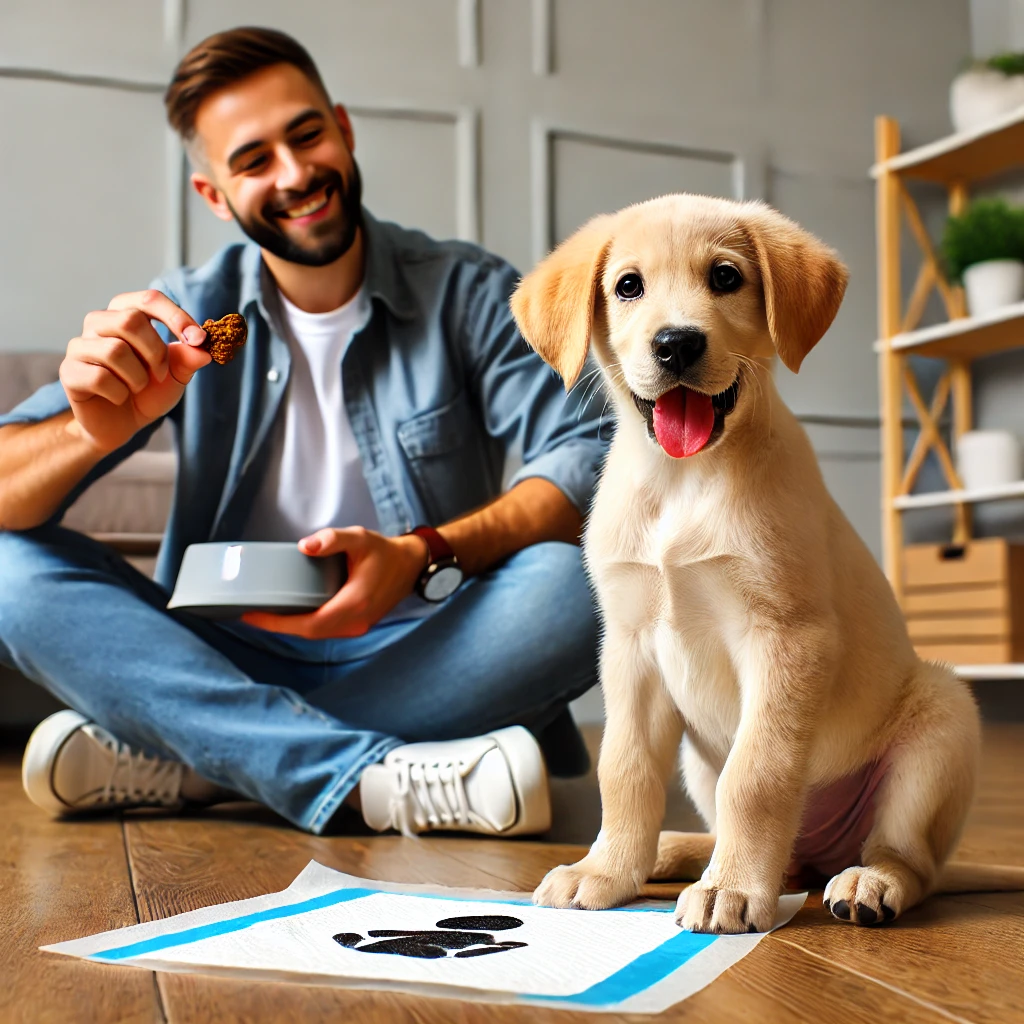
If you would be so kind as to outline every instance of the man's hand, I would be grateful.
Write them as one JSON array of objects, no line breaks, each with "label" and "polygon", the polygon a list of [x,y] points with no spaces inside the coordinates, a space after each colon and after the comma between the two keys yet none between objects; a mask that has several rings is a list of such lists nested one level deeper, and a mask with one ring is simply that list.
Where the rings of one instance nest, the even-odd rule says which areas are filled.
[{"label": "man's hand", "polygon": [[319,557],[343,553],[347,556],[348,578],[337,594],[313,613],[298,615],[279,615],[251,611],[242,617],[244,622],[269,631],[297,635],[311,640],[362,636],[402,600],[411,595],[416,581],[426,565],[429,553],[425,541],[415,536],[387,537],[361,527],[344,529],[323,529],[299,542],[299,549],[307,555]]},{"label": "man's hand", "polygon": [[[111,452],[125,444],[141,429],[168,413],[179,401],[194,373],[210,362],[211,356],[198,347],[207,335],[191,317],[160,292],[151,290],[115,296],[107,310],[89,313],[84,320],[82,336],[70,340],[59,375],[71,406],[77,431],[99,451]],[[165,345],[150,320],[163,322],[181,342]]]}]

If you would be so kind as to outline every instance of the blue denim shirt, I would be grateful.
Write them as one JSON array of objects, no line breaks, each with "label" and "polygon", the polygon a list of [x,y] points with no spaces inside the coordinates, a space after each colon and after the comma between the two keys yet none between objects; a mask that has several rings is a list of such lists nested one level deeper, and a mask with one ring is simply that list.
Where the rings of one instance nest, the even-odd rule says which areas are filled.
[{"label": "blue denim shirt", "polygon": [[[423,234],[378,221],[365,212],[366,286],[373,308],[369,322],[348,347],[342,363],[344,399],[382,532],[395,536],[421,523],[439,525],[485,504],[500,494],[506,461],[511,455],[522,463],[508,485],[539,476],[555,484],[581,512],[587,511],[607,444],[599,436],[601,398],[585,404],[578,389],[567,400],[557,377],[522,340],[507,305],[519,275],[505,261],[469,243],[434,241]],[[268,455],[268,439],[289,386],[290,351],[279,330],[278,292],[255,243],[228,245],[201,268],[172,271],[153,283],[199,322],[240,311],[248,322],[249,338],[242,352],[227,366],[210,365],[197,373],[169,417],[175,428],[179,462],[174,498],[155,573],[157,581],[171,589],[187,545],[239,538]],[[55,381],[0,418],[0,425],[41,421],[70,408],[61,384]],[[147,442],[158,423],[139,432],[128,444],[102,460],[68,497],[51,521],[59,521],[67,507],[93,482]]]}]

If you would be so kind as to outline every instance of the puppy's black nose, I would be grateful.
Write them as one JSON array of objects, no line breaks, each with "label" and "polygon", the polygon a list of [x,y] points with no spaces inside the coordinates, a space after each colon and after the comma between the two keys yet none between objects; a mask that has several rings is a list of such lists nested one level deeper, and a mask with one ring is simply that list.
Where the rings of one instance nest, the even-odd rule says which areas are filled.
[{"label": "puppy's black nose", "polygon": [[705,333],[697,328],[687,327],[685,328],[665,328],[656,333],[653,340],[653,353],[656,359],[664,368],[678,376],[697,361],[706,350],[707,342]]}]

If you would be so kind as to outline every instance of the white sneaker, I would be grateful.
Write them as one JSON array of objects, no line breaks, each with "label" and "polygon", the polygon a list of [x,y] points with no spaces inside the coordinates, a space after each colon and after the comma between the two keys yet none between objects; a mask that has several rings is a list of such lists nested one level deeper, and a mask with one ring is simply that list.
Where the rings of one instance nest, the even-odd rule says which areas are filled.
[{"label": "white sneaker", "polygon": [[409,836],[435,828],[507,836],[545,832],[550,828],[551,814],[546,766],[540,748],[531,733],[519,725],[474,738],[450,741],[407,744],[389,752],[382,763],[369,766],[362,773],[359,791],[365,823],[379,832],[392,827]]},{"label": "white sneaker", "polygon": [[22,781],[26,794],[33,803],[54,815],[83,811],[147,806],[176,807],[182,805],[181,786],[184,768],[182,764],[135,752],[100,726],[71,709],[50,716],[37,726],[30,737],[23,756]]}]

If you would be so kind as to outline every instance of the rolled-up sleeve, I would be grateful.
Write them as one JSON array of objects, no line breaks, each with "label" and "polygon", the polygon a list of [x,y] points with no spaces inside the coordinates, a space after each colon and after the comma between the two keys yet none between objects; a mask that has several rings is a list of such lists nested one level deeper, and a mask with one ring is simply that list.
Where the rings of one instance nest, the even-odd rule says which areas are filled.
[{"label": "rolled-up sleeve", "polygon": [[40,387],[35,393],[8,412],[0,414],[0,427],[15,424],[29,424],[41,422],[68,410],[70,405],[62,384],[57,381]]},{"label": "rolled-up sleeve", "polygon": [[585,381],[566,396],[559,376],[531,349],[519,333],[508,305],[519,276],[511,266],[499,262],[481,267],[469,297],[464,332],[470,360],[475,397],[489,433],[504,444],[507,458],[520,458],[522,464],[509,480],[510,487],[528,478],[541,477],[557,486],[583,515],[589,509],[613,427],[611,410],[606,407],[599,380]]}]

